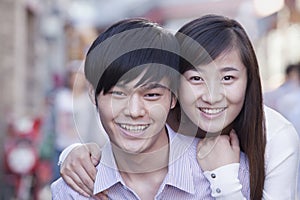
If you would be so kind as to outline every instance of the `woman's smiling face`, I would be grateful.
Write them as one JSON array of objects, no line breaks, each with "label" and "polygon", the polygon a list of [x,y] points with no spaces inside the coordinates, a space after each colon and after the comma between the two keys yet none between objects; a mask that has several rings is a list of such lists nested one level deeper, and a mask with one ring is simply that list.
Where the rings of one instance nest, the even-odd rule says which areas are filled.
[{"label": "woman's smiling face", "polygon": [[219,132],[233,122],[240,112],[243,106],[247,84],[247,71],[240,58],[239,52],[234,48],[229,51],[226,51],[220,55],[217,59],[208,64],[198,66],[194,69],[186,71],[181,78],[179,93],[179,100],[183,110],[193,123],[197,125],[201,129],[206,132],[213,133]]}]

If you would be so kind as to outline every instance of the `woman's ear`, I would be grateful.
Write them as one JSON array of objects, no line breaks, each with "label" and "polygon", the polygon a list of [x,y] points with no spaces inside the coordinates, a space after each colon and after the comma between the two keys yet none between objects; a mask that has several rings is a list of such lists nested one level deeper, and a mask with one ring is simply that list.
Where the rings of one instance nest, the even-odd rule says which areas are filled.
[{"label": "woman's ear", "polygon": [[89,82],[88,84],[88,89],[89,97],[91,101],[94,105],[96,105],[95,98],[95,91],[93,87]]}]

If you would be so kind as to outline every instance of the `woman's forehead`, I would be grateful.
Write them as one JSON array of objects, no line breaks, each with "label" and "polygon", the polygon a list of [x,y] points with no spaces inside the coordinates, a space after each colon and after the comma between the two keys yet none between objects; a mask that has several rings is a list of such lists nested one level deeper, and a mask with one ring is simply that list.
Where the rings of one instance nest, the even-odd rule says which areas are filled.
[{"label": "woman's forehead", "polygon": [[245,67],[240,56],[240,52],[237,50],[233,49],[229,51],[226,51],[221,54],[215,59],[208,63],[205,63],[196,65],[194,69],[193,70],[201,72],[204,71],[209,70],[213,70],[214,68],[218,68],[220,72],[221,71],[225,72],[228,71],[235,71],[238,69],[240,70]]}]

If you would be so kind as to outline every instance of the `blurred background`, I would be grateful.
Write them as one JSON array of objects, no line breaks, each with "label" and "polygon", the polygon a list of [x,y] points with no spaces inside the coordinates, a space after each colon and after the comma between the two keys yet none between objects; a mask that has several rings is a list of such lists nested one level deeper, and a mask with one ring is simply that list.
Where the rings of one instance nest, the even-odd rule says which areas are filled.
[{"label": "blurred background", "polygon": [[[79,72],[87,49],[96,36],[108,26],[116,21],[129,17],[145,17],[157,22],[175,33],[185,22],[209,13],[222,14],[238,20],[245,28],[252,40],[259,62],[264,92],[272,91],[282,85],[286,78],[285,70],[288,65],[300,62],[300,0],[163,0],[19,0],[0,0],[0,83],[1,87],[0,108],[0,181],[0,199],[51,199],[49,192],[49,184],[53,179],[55,172],[53,166],[57,140],[55,132],[57,131],[57,121],[62,122],[62,127],[74,126],[77,131],[81,128],[76,126],[74,120],[68,125],[66,115],[71,109],[67,102],[71,90],[72,98],[80,96],[80,92],[74,91],[70,84],[74,83],[70,77],[75,68]],[[64,113],[58,115],[57,107],[63,109]],[[80,141],[92,140],[88,135],[86,140],[80,135]],[[68,141],[68,138],[58,137],[60,141]],[[82,105],[84,101],[78,100],[78,104]]]}]

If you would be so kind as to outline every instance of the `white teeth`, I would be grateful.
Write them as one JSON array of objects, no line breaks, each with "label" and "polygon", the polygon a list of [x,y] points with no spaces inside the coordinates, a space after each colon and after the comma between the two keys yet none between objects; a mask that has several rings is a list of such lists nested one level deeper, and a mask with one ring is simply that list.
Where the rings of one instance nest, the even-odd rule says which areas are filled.
[{"label": "white teeth", "polygon": [[119,124],[121,128],[122,128],[128,131],[133,132],[139,132],[143,131],[150,126],[148,125],[133,125],[123,124]]},{"label": "white teeth", "polygon": [[201,111],[207,114],[217,114],[223,111],[224,110],[226,109],[224,108],[216,108],[212,109],[208,108],[200,108]]}]

